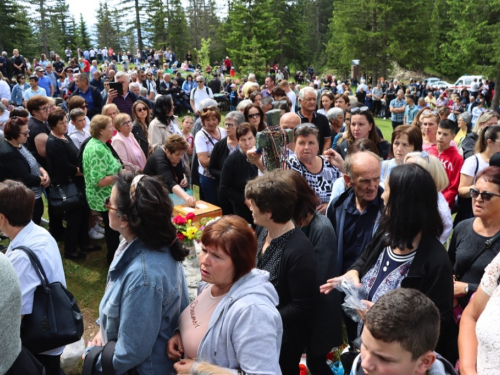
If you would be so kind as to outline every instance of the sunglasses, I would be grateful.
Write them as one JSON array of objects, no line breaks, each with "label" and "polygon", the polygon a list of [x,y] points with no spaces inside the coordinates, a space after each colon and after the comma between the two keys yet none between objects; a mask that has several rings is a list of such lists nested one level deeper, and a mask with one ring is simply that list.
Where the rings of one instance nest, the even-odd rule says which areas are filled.
[{"label": "sunglasses", "polygon": [[359,107],[353,108],[351,110],[351,114],[354,114],[364,112],[369,110],[369,107],[365,106],[361,107]]},{"label": "sunglasses", "polygon": [[203,83],[205,81],[198,80],[195,82],[199,83]]},{"label": "sunglasses", "polygon": [[248,114],[248,117],[253,119],[258,118],[260,118],[261,115],[258,113],[254,113],[256,114]]},{"label": "sunglasses", "polygon": [[283,105],[288,104],[286,100],[282,100],[278,101],[274,101],[271,103],[273,106],[278,105]]},{"label": "sunglasses", "polygon": [[83,105],[79,107],[82,109],[84,109],[88,107],[87,104],[83,104]]},{"label": "sunglasses", "polygon": [[500,197],[500,195],[488,192],[480,192],[479,190],[471,188],[470,190],[470,194],[471,198],[476,199],[480,196],[481,196],[481,199],[486,202],[490,201],[493,196]]},{"label": "sunglasses", "polygon": [[136,112],[140,112],[147,111],[147,108],[143,107],[139,108],[136,108]]},{"label": "sunglasses", "polygon": [[110,202],[110,198],[109,196],[105,198],[104,203],[104,207],[109,210],[117,210],[116,208],[111,206]]}]

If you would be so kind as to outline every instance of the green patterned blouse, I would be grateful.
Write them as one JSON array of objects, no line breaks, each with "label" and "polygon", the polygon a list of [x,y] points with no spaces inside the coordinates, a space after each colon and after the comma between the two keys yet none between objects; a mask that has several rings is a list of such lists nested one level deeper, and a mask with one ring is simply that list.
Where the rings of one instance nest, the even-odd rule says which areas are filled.
[{"label": "green patterned blouse", "polygon": [[104,202],[105,198],[111,195],[112,185],[101,187],[97,186],[100,180],[108,176],[112,176],[118,173],[122,168],[120,161],[115,158],[109,148],[101,141],[93,137],[85,147],[82,160],[86,187],[86,196],[90,209],[101,212],[107,210],[104,206]]}]

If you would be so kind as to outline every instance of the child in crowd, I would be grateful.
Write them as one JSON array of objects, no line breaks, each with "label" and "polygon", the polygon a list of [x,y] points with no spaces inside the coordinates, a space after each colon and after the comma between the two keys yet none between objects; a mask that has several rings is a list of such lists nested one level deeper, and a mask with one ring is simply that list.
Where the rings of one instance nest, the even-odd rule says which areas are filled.
[{"label": "child in crowd", "polygon": [[362,342],[360,355],[354,360],[351,375],[362,375],[366,374],[375,375],[423,375],[427,374],[438,375],[447,375],[456,374],[452,365],[445,359],[433,351],[438,341],[440,329],[440,318],[439,311],[431,300],[419,291],[407,288],[401,288],[390,291],[380,298],[367,312],[361,338]]},{"label": "child in crowd", "polygon": [[458,193],[458,189],[460,182],[460,172],[464,161],[457,148],[451,145],[451,141],[455,138],[457,127],[456,122],[447,119],[440,122],[438,126],[436,138],[437,144],[437,148],[433,148],[429,149],[429,153],[439,158],[448,176],[449,184],[442,192],[451,210],[455,204],[455,200]]},{"label": "child in crowd", "polygon": [[230,107],[230,111],[236,111],[236,109],[238,102],[238,97],[236,89],[236,83],[235,85],[234,83],[230,85],[228,89],[229,95]]},{"label": "child in crowd", "polygon": [[71,139],[77,148],[79,149],[83,143],[87,138],[91,137],[91,134],[85,129],[86,123],[86,116],[84,111],[80,108],[76,108],[71,110],[70,115],[70,123],[68,127],[68,134]]}]

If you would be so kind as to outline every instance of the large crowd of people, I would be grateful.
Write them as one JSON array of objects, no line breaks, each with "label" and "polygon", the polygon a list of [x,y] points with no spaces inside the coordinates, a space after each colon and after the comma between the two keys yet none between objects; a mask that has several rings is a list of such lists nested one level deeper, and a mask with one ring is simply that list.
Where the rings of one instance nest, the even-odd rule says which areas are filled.
[{"label": "large crowd of people", "polygon": [[[118,53],[107,48],[64,52],[66,60],[54,53],[31,64],[15,49],[11,58],[3,51],[0,68],[0,231],[11,240],[5,254],[10,264],[0,255],[4,293],[0,293],[0,311],[18,315],[19,320],[5,319],[6,324],[20,326],[22,316],[32,314],[34,294],[39,281],[26,253],[14,250],[25,245],[37,254],[50,282],[66,283],[57,241],[64,243],[64,258],[85,263],[88,251],[100,251],[102,246],[90,240],[105,240],[109,272],[99,309],[98,331],[87,350],[116,341],[112,362],[116,373],[161,374],[297,374],[303,354],[311,375],[332,374],[326,355],[346,342],[356,355],[343,358],[345,374],[452,374],[459,366],[461,374],[496,374],[500,368],[499,325],[494,312],[498,305],[500,261],[500,113],[490,107],[494,85],[489,81],[475,83],[474,90],[453,91],[429,86],[426,81],[379,80],[374,87],[360,80],[316,76],[312,66],[293,75],[286,66],[268,65],[263,83],[253,74],[237,79],[229,57],[205,67],[194,64],[189,50],[183,62],[169,49]],[[183,262],[188,253],[172,222],[174,201],[195,208],[192,186],[197,184],[201,200],[220,207],[223,215],[203,228],[199,258],[200,280],[197,298],[190,302]],[[273,124],[272,131],[292,132],[293,138],[283,149],[282,167],[271,171],[257,140]],[[2,366],[13,374],[26,363],[19,336],[3,330],[9,344]],[[32,353],[48,375],[59,375],[62,346],[43,353]],[[61,210],[51,203],[58,190],[76,185],[80,201]],[[353,299],[347,290],[336,288],[346,284],[353,288],[362,307],[351,313],[341,305]],[[390,119],[393,134],[386,138],[377,124],[380,118]],[[45,196],[48,201],[48,230],[41,227]],[[95,364],[97,371],[103,369],[100,357]],[[13,271],[19,282],[11,283]]]}]

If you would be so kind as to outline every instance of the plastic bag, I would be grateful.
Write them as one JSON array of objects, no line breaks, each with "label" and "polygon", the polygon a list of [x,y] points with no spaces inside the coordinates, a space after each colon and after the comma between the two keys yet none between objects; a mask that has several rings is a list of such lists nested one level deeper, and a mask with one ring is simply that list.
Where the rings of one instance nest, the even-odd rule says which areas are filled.
[{"label": "plastic bag", "polygon": [[335,288],[344,293],[346,296],[342,305],[341,305],[344,311],[352,320],[356,322],[360,322],[361,318],[355,310],[365,311],[369,308],[361,301],[367,299],[363,290],[346,278],[341,278],[335,286]]}]

